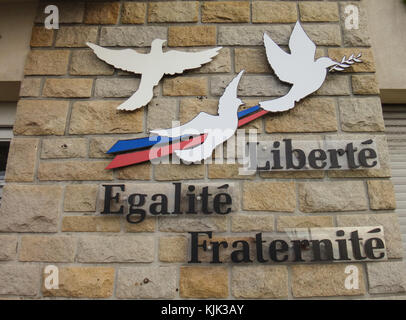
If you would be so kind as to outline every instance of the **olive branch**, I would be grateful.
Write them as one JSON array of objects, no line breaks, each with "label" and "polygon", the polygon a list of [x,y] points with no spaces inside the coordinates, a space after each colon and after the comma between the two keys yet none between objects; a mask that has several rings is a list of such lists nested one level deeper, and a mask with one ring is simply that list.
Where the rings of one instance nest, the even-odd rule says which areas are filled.
[{"label": "olive branch", "polygon": [[343,71],[347,68],[348,68],[355,63],[360,63],[363,61],[359,58],[363,55],[360,53],[355,57],[353,53],[347,60],[345,55],[340,63],[338,63],[329,69],[329,72],[336,71]]}]

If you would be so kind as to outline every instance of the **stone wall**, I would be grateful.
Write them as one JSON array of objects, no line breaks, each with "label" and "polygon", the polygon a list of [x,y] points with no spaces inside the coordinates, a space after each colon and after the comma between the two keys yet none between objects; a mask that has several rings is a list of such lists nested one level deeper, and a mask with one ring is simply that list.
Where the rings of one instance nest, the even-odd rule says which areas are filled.
[{"label": "stone wall", "polygon": [[[362,1],[232,1],[100,2],[90,1],[86,3],[59,2],[60,30],[44,30],[44,4],[40,5],[32,34],[31,51],[27,59],[10,153],[0,214],[0,297],[27,298],[61,297],[122,299],[127,298],[290,298],[326,297],[369,298],[402,294],[406,291],[401,239],[397,217],[393,212],[395,203],[374,62],[364,18],[358,31],[344,29],[344,7],[349,4],[358,5],[363,15]],[[310,38],[318,45],[317,56],[327,55],[336,60],[361,51],[364,61],[344,73],[330,74],[322,88],[290,111],[280,115],[268,115],[249,126],[258,129],[262,137],[275,138],[285,137],[321,140],[377,137],[381,168],[367,171],[330,171],[259,173],[254,177],[238,176],[238,166],[225,164],[177,165],[152,165],[148,163],[115,170],[104,169],[112,158],[104,153],[118,140],[147,135],[150,129],[170,126],[172,120],[187,121],[202,111],[216,113],[218,99],[231,78],[242,69],[246,70],[239,87],[239,94],[247,106],[253,106],[260,100],[285,94],[289,88],[274,77],[266,60],[262,37],[265,30],[281,45],[286,46],[294,24],[299,18]],[[359,290],[347,290],[344,286],[346,264],[278,265],[188,264],[188,230],[212,230],[221,238],[248,237],[257,232],[277,234],[290,227],[375,226],[384,226],[389,262],[359,263]],[[234,182],[241,192],[241,211],[224,217],[185,218],[177,219],[150,218],[137,225],[127,223],[124,217],[108,217],[95,214],[98,186],[104,183],[149,183],[170,184],[174,179],[195,182]],[[99,60],[86,45],[87,41],[110,47],[131,47],[146,52],[154,38],[168,39],[168,47],[186,50],[223,45],[219,55],[209,64],[179,76],[166,76],[157,87],[150,105],[131,113],[116,112],[116,107],[133,92],[140,80],[137,76],[115,69]],[[58,266],[60,277],[59,290],[47,290],[44,286],[44,268],[51,264]]]}]

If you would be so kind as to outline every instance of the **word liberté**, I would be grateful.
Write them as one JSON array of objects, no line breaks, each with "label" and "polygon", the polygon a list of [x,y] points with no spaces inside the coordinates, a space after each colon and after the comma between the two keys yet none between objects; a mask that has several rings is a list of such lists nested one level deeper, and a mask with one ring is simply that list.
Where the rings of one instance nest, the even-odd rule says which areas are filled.
[{"label": "word libert\u00e9", "polygon": [[249,142],[247,147],[246,166],[245,170],[256,171],[278,171],[301,170],[338,170],[379,169],[380,166],[376,143],[373,139],[353,141],[343,140],[321,140],[295,141],[291,139],[284,139],[282,142],[278,141],[271,141]]}]

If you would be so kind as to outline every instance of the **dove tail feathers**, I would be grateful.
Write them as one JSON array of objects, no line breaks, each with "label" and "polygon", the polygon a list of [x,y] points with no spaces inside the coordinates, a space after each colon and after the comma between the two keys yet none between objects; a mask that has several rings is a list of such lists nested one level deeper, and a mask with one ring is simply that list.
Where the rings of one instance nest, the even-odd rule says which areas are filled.
[{"label": "dove tail feathers", "polygon": [[86,45],[92,49],[95,50],[101,47],[97,45],[90,42],[86,42]]},{"label": "dove tail feathers", "polygon": [[121,110],[132,111],[147,105],[152,99],[153,97],[153,85],[143,85],[143,83],[141,83],[139,89],[127,100],[117,107],[118,110]]},{"label": "dove tail feathers", "polygon": [[280,112],[289,110],[295,107],[295,100],[288,96],[283,97],[272,100],[263,101],[259,103],[261,108],[262,108],[270,112]]},{"label": "dove tail feathers", "polygon": [[176,150],[175,153],[178,157],[184,161],[189,162],[195,162],[204,160],[210,157],[211,156],[215,146],[208,145],[204,143],[196,147],[189,149],[180,150]]}]

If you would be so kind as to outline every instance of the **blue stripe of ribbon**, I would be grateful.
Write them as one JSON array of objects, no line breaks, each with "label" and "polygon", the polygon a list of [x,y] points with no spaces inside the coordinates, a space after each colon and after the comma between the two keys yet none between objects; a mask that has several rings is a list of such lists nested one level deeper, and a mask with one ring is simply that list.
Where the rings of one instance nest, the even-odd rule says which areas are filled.
[{"label": "blue stripe of ribbon", "polygon": [[[157,144],[160,144],[172,142],[180,140],[182,137],[171,138],[159,136],[151,136],[147,137],[139,138],[134,139],[122,140],[117,141],[107,152],[109,154],[118,153],[122,152],[129,151],[151,147]],[[261,109],[259,106],[255,106],[238,112],[238,118],[240,119]]]}]

